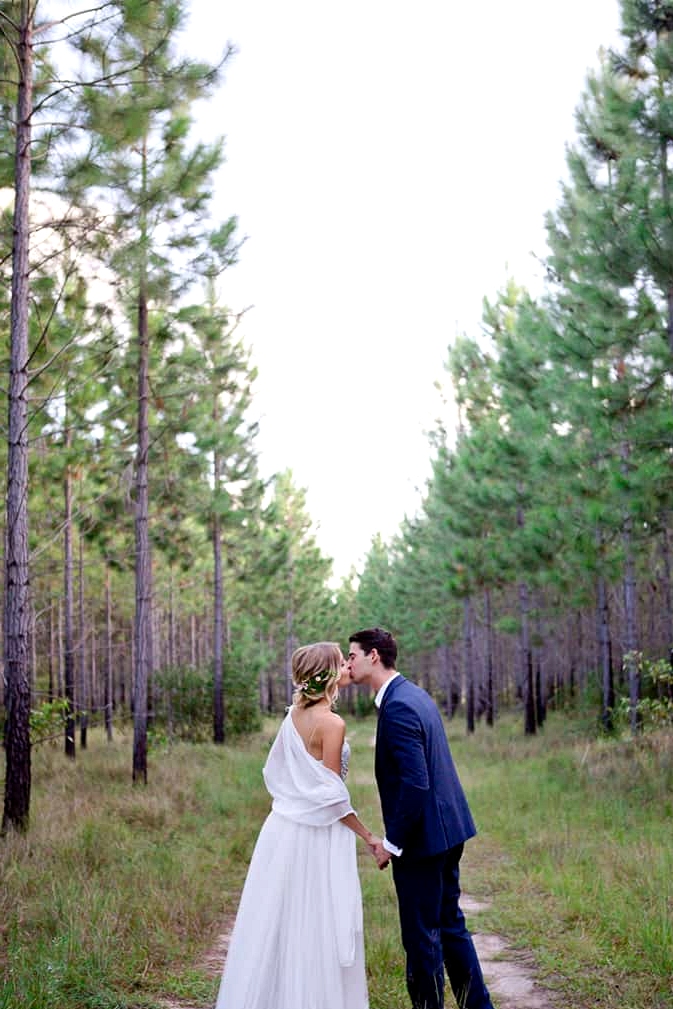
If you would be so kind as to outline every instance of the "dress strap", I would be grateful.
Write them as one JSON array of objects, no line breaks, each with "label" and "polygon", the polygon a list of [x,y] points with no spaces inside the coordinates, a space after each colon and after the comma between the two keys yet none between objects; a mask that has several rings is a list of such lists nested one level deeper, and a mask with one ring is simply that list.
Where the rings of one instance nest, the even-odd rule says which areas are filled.
[{"label": "dress strap", "polygon": [[317,721],[310,733],[308,739],[306,743],[306,747],[310,753],[310,749],[314,734],[318,726]]}]

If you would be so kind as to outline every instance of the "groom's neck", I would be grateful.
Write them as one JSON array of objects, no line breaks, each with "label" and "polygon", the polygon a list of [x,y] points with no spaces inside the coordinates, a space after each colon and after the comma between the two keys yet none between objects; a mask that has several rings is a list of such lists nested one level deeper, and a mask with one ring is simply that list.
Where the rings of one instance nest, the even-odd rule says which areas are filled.
[{"label": "groom's neck", "polygon": [[390,679],[396,674],[397,670],[394,668],[388,668],[382,667],[373,671],[371,682],[373,688],[377,691]]}]

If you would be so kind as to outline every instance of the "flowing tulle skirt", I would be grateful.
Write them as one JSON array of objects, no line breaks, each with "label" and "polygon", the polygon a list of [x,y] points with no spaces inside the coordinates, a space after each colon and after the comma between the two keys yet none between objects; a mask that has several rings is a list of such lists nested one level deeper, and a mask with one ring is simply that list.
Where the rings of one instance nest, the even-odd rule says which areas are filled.
[{"label": "flowing tulle skirt", "polygon": [[[340,822],[321,827],[295,823],[271,811],[258,837],[239,905],[215,1009],[368,1009],[361,917],[361,896],[356,862],[355,835]],[[335,915],[340,915],[340,898],[356,887],[360,919],[355,926],[350,952],[344,957],[343,942],[337,943]],[[339,873],[348,872],[348,878],[335,877],[332,865],[340,865]],[[344,843],[350,847],[349,858],[342,859]]]}]

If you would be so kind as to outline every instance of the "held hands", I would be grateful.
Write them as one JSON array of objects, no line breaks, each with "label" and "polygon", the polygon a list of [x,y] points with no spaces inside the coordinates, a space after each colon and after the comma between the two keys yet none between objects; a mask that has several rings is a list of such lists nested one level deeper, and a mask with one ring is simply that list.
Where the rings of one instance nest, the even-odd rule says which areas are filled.
[{"label": "held hands", "polygon": [[386,850],[383,846],[381,838],[371,835],[371,837],[367,842],[369,850],[376,860],[378,865],[379,869],[385,869],[389,863],[391,858],[391,853]]}]

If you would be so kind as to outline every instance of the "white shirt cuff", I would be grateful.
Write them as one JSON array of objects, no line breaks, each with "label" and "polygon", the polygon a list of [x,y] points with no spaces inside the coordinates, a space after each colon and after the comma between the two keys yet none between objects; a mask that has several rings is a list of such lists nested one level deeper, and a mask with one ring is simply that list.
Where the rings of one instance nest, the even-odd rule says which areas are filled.
[{"label": "white shirt cuff", "polygon": [[398,857],[402,855],[402,849],[398,847],[393,844],[384,836],[382,843],[383,847],[389,852],[394,855]]}]

